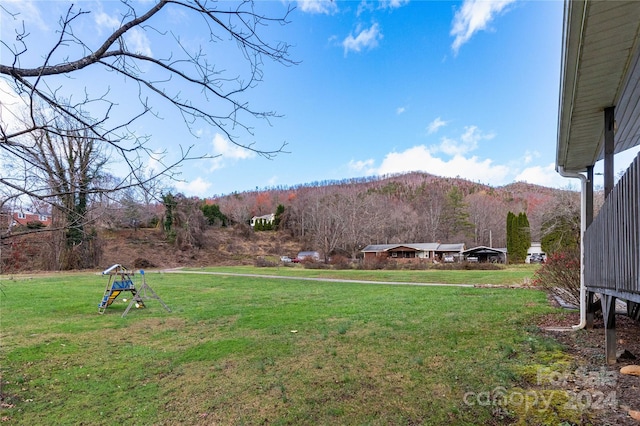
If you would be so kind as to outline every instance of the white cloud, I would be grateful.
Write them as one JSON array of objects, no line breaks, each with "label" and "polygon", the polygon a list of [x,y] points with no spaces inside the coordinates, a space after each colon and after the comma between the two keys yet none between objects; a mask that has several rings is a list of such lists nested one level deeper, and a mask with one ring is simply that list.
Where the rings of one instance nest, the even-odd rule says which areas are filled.
[{"label": "white cloud", "polygon": [[401,7],[409,3],[409,0],[381,0],[380,2],[382,7],[385,8],[389,8],[393,9]]},{"label": "white cloud", "polygon": [[428,130],[428,134],[436,133],[439,129],[447,124],[447,122],[443,120],[439,117],[435,119],[428,125],[427,130]]},{"label": "white cloud", "polygon": [[455,54],[457,54],[461,46],[471,39],[474,34],[479,31],[486,30],[488,26],[495,17],[497,15],[503,12],[507,6],[516,0],[465,0],[461,8],[456,11],[452,25],[450,35],[455,37],[452,47]]},{"label": "white cloud", "polygon": [[377,171],[381,175],[385,174],[402,173],[413,171],[424,171],[435,175],[449,177],[459,177],[471,180],[489,183],[493,185],[505,183],[510,171],[507,166],[493,164],[493,161],[489,159],[481,160],[474,156],[467,158],[457,154],[447,161],[436,157],[423,144],[408,149],[402,152],[394,152],[387,154]]},{"label": "white cloud", "polygon": [[614,161],[614,166],[617,174],[624,173],[630,166],[640,151],[640,146],[636,146],[620,153],[616,154]]},{"label": "white cloud", "polygon": [[255,152],[237,145],[233,143],[219,133],[216,133],[212,141],[213,147],[213,155],[216,157],[212,159],[211,171],[224,167],[225,160],[243,160],[255,157]]},{"label": "white cloud", "polygon": [[457,155],[462,155],[475,150],[478,148],[478,143],[483,140],[491,140],[496,136],[492,133],[484,133],[479,130],[477,126],[465,126],[464,133],[460,136],[460,140],[458,140],[446,137],[442,138],[440,145],[436,147],[431,147],[435,151],[439,151],[452,156]]},{"label": "white cloud", "polygon": [[189,182],[179,181],[175,183],[175,186],[178,191],[188,196],[197,196],[201,197],[206,196],[211,186],[211,183],[204,181],[200,176],[194,180]]},{"label": "white cloud", "polygon": [[330,0],[298,0],[297,4],[301,11],[309,13],[331,14],[337,11],[337,2]]},{"label": "white cloud", "polygon": [[214,154],[219,154],[227,158],[238,159],[244,159],[253,158],[256,154],[252,151],[237,145],[231,142],[221,134],[216,133],[212,141],[214,149]]},{"label": "white cloud", "polygon": [[529,151],[527,150],[524,155],[521,161],[525,164],[530,164],[534,159],[542,157],[538,151]]},{"label": "white cloud", "polygon": [[[40,13],[40,9],[37,5],[39,1],[27,0],[3,0],[3,7],[9,12],[13,14],[17,14],[14,20],[15,24],[22,25],[22,21],[28,24],[34,23],[40,30],[48,30],[48,26]],[[11,27],[7,19],[2,24],[8,28]]]},{"label": "white cloud", "polygon": [[108,31],[112,31],[120,27],[120,21],[115,17],[108,14],[103,11],[101,11],[94,14],[96,24],[98,28],[104,29]]},{"label": "white cloud", "polygon": [[144,31],[139,28],[133,28],[128,31],[126,36],[128,48],[134,53],[141,54],[145,56],[152,57],[152,53],[149,40],[147,36]]},{"label": "white cloud", "polygon": [[350,51],[360,52],[364,49],[371,49],[377,46],[379,41],[383,38],[378,24],[374,23],[370,28],[362,30],[358,29],[358,33],[355,37],[351,33],[342,43],[345,55]]},{"label": "white cloud", "polygon": [[148,173],[155,174],[160,172],[164,170],[166,166],[164,166],[162,162],[165,156],[164,152],[150,152],[145,169]]},{"label": "white cloud", "polygon": [[406,107],[398,107],[396,110],[396,114],[399,115],[403,114],[406,110]]},{"label": "white cloud", "polygon": [[467,150],[455,140],[447,137],[443,137],[439,146],[435,147],[432,147],[433,151],[435,152],[439,151],[451,156],[456,155],[460,155],[466,152]]},{"label": "white cloud", "polygon": [[565,188],[571,181],[563,177],[556,172],[554,163],[551,163],[545,166],[534,166],[526,168],[519,173],[514,179],[515,182],[525,182],[550,187]]},{"label": "white cloud", "polygon": [[209,169],[210,172],[223,168],[225,164],[224,165],[224,160],[220,155],[216,155],[211,161],[211,165]]},{"label": "white cloud", "polygon": [[466,126],[465,131],[461,137],[461,140],[466,144],[473,147],[474,150],[477,146],[477,143],[481,140],[490,140],[494,138],[496,134],[490,133],[484,133],[479,130],[476,126]]},{"label": "white cloud", "polygon": [[[570,185],[580,187],[579,181],[575,179],[565,178],[555,171],[555,163],[551,163],[545,166],[533,166],[523,169],[514,179],[514,181],[521,181],[550,187],[561,188],[565,188]],[[618,176],[626,170],[640,150],[640,146],[621,153],[616,154],[614,161],[615,165],[615,175]],[[594,184],[596,188],[604,186],[602,172],[603,161],[598,161],[595,166],[595,170]],[[526,160],[537,158],[541,156],[537,151],[531,152],[527,151],[525,154],[525,164],[529,164]]]},{"label": "white cloud", "polygon": [[[126,32],[125,37],[129,51],[151,57],[152,53],[149,40],[143,29],[135,27],[137,28],[132,28]],[[106,30],[108,32],[114,31],[122,25],[121,21],[116,17],[108,14],[103,11],[95,13],[94,18],[97,28]]]},{"label": "white cloud", "polygon": [[531,166],[523,169],[513,165],[497,164],[491,159],[482,159],[477,156],[466,156],[461,152],[455,153],[449,158],[438,157],[438,152],[445,152],[439,147],[427,147],[423,145],[418,145],[399,152],[391,152],[386,154],[379,167],[376,167],[374,159],[370,159],[362,161],[350,161],[348,165],[351,170],[362,175],[380,175],[406,173],[415,171],[424,172],[443,177],[458,177],[472,181],[485,183],[493,186],[497,186],[519,181],[548,187],[565,188],[573,184],[575,180],[562,177],[555,170],[555,163]]},{"label": "white cloud", "polygon": [[16,93],[6,80],[0,78],[0,122],[3,128],[10,132],[16,131],[24,126],[22,123],[23,117],[27,116],[28,107],[26,101]]},{"label": "white cloud", "polygon": [[359,173],[364,173],[365,175],[375,173],[373,166],[375,162],[372,158],[367,160],[356,161],[352,160],[348,162],[348,167],[351,171]]},{"label": "white cloud", "polygon": [[370,12],[377,9],[381,10],[388,9],[396,9],[408,4],[410,0],[376,0],[370,1],[366,0],[362,0],[358,6],[357,12],[357,16],[359,16],[366,11]]}]

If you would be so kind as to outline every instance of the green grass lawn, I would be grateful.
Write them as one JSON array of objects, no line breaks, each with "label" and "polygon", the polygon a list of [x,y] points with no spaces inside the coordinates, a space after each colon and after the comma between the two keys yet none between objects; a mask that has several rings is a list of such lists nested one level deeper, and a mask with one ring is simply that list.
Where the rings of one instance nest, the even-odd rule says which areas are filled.
[{"label": "green grass lawn", "polygon": [[[108,279],[94,274],[57,275],[30,279],[20,278],[0,281],[0,371],[2,378],[0,417],[11,424],[373,424],[502,424],[508,420],[518,420],[517,410],[496,410],[496,406],[468,402],[464,395],[520,386],[526,366],[548,362],[562,355],[558,346],[534,333],[536,316],[555,311],[547,305],[545,293],[529,289],[430,287],[354,284],[230,276],[147,273],[147,281],[172,310],[170,314],[155,300],[121,318],[127,304],[120,298],[100,316],[97,307]],[[364,274],[356,279],[415,280],[414,271],[356,272]],[[437,282],[467,280],[447,274],[434,278]],[[264,274],[265,267],[253,271]]]}]

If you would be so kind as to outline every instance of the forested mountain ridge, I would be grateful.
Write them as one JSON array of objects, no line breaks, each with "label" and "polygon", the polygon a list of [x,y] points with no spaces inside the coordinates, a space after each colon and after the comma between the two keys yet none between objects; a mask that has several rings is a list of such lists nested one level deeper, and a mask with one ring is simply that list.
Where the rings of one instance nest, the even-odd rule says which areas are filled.
[{"label": "forested mountain ridge", "polygon": [[[377,178],[355,179],[235,193],[205,200],[166,193],[161,204],[154,201],[142,202],[128,194],[118,201],[92,204],[91,210],[97,265],[104,267],[111,262],[143,267],[199,266],[253,262],[257,256],[293,255],[302,250],[316,250],[327,256],[357,257],[366,245],[385,243],[415,243],[424,242],[465,243],[468,249],[479,245],[506,247],[506,222],[508,213],[527,213],[532,241],[541,241],[542,223],[553,223],[554,219],[563,227],[569,222],[573,232],[579,220],[579,193],[517,182],[499,188],[458,178],[442,178],[422,172]],[[58,269],[56,243],[64,230],[28,230],[12,229],[3,240],[1,266],[3,271]],[[249,225],[251,217],[278,212],[277,232],[253,230]]]},{"label": "forested mountain ridge", "polygon": [[365,245],[378,243],[425,242],[463,242],[469,247],[480,245],[506,247],[506,218],[509,211],[516,213],[525,212],[529,219],[532,239],[539,242],[542,223],[561,209],[577,211],[579,204],[579,193],[520,182],[496,187],[459,178],[448,178],[415,172],[401,175],[320,182],[285,188],[281,187],[226,195],[206,200],[219,206],[221,211],[234,223],[247,223],[251,217],[275,212],[279,204],[285,208],[279,226],[301,241],[301,247],[319,250],[325,253],[342,253],[353,257]]}]

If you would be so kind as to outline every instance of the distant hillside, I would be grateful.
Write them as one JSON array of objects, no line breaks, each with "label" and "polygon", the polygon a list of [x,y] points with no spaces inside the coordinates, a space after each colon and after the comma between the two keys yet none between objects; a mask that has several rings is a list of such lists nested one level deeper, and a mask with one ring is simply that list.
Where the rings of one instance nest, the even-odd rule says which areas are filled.
[{"label": "distant hillside", "polygon": [[279,204],[285,207],[281,228],[289,232],[292,238],[299,240],[303,246],[327,253],[339,252],[353,257],[362,246],[374,243],[423,242],[463,242],[469,247],[480,245],[506,246],[506,216],[509,211],[516,213],[525,212],[529,218],[533,240],[540,240],[540,228],[545,216],[552,214],[560,200],[579,202],[579,193],[520,182],[498,187],[494,187],[460,178],[439,177],[426,173],[413,172],[399,175],[319,182],[289,187],[284,187],[230,194],[207,201],[219,205],[221,211],[236,223],[247,223],[251,217],[274,212]]},{"label": "distant hillside", "polygon": [[[370,244],[435,242],[450,243],[463,243],[469,248],[481,245],[506,248],[506,218],[509,211],[516,213],[526,212],[531,226],[532,240],[539,241],[541,224],[566,209],[578,210],[579,193],[518,182],[498,188],[458,178],[443,178],[424,173],[410,173],[401,175],[327,182],[231,194],[206,201],[217,205],[228,226],[222,228],[222,222],[199,228],[197,241],[171,243],[161,230],[164,205],[139,205],[137,212],[145,229],[133,228],[128,215],[132,206],[99,211],[96,217],[102,268],[117,263],[143,268],[232,264],[252,264],[258,256],[269,256],[278,259],[280,255],[294,256],[301,250],[316,250],[326,257],[333,256],[358,257],[361,249]],[[3,272],[56,269],[56,233],[29,234],[3,240],[1,266]],[[279,205],[285,207],[278,219],[278,231],[255,231],[248,224],[252,217],[276,212]],[[186,216],[180,225],[181,229],[204,219],[200,210],[200,200],[182,197],[191,207],[183,212]]]}]

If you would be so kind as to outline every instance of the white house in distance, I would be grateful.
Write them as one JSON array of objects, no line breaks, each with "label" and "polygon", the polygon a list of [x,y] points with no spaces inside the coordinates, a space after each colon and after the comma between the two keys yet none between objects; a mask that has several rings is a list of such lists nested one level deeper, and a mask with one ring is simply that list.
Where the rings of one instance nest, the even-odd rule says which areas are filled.
[{"label": "white house in distance", "polygon": [[525,259],[525,263],[531,263],[532,258],[537,259],[539,260],[537,261],[545,261],[546,259],[546,253],[542,250],[541,245],[541,243],[537,242],[532,242],[530,248],[528,249],[527,256]]},{"label": "white house in distance", "polygon": [[269,214],[260,216],[255,216],[251,218],[250,225],[254,229],[256,224],[257,223],[261,220],[265,223],[273,224],[275,220],[275,214],[271,213],[273,214]]}]

